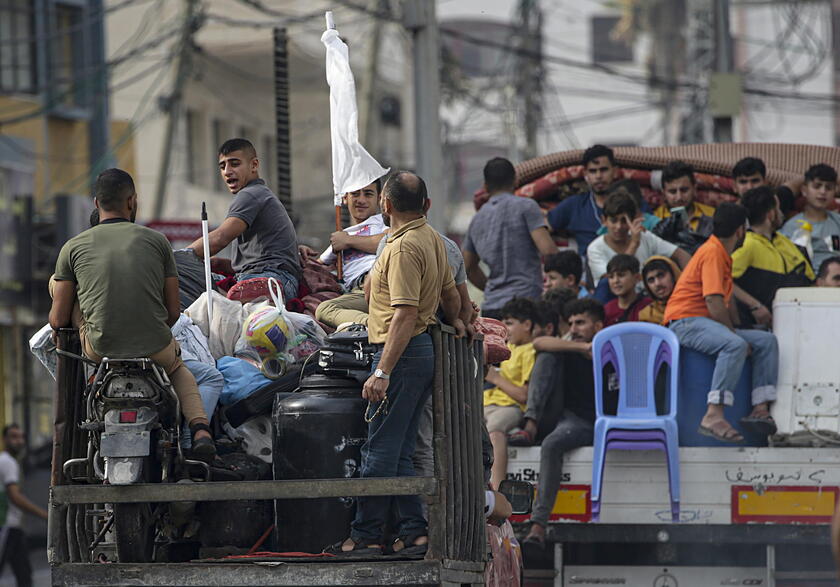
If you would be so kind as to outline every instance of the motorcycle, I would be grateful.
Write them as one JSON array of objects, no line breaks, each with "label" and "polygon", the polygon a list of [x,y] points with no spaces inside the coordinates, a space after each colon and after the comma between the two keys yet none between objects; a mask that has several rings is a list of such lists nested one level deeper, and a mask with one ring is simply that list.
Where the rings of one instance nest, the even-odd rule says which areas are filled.
[{"label": "motorcycle", "polygon": [[[87,457],[67,460],[62,467],[67,477],[74,466],[84,466],[86,481],[90,483],[106,483],[112,485],[131,485],[141,483],[171,483],[190,478],[197,468],[207,481],[211,471],[206,463],[185,458],[180,442],[181,420],[180,402],[166,373],[149,358],[104,359],[98,364],[80,356],[58,351],[96,367],[94,374],[84,391],[85,419],[78,427],[87,432]],[[152,562],[155,538],[164,525],[169,512],[169,504],[139,503],[114,503],[106,508],[98,541],[103,540],[106,528],[111,529],[119,562]]]}]

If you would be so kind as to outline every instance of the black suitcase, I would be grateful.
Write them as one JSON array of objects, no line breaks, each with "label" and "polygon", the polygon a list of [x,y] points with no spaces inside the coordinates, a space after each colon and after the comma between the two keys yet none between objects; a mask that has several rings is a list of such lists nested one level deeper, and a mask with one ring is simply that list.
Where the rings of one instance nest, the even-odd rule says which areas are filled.
[{"label": "black suitcase", "polygon": [[371,365],[376,348],[368,342],[367,331],[364,326],[355,325],[345,330],[334,333],[328,336],[318,354],[318,373],[338,377],[347,377],[362,383],[369,377]]},{"label": "black suitcase", "polygon": [[286,374],[269,384],[229,406],[225,410],[225,415],[231,426],[235,428],[241,425],[251,418],[262,415],[271,415],[273,403],[276,395],[293,392],[298,388],[300,380],[316,372],[317,365],[316,356],[304,363],[302,376],[301,367],[295,366]]}]

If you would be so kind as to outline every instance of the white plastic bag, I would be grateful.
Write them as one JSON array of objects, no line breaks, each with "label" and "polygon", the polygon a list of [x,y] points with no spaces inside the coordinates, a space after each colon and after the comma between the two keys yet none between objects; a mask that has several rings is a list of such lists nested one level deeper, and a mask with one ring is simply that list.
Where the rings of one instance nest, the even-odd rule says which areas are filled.
[{"label": "white plastic bag", "polygon": [[259,308],[269,306],[267,301],[242,304],[234,300],[229,300],[222,295],[213,291],[213,323],[209,325],[207,317],[207,292],[203,293],[185,312],[195,324],[208,339],[210,354],[217,360],[224,356],[233,356],[237,343],[241,339],[242,326],[249,315]]},{"label": "white plastic bag", "polygon": [[249,315],[243,326],[242,337],[248,345],[257,351],[264,363],[273,359],[289,364],[302,361],[322,346],[326,335],[314,319],[306,315],[287,311],[283,302],[282,290],[277,280],[271,278],[268,283],[269,291],[274,307],[263,307]]},{"label": "white plastic bag", "polygon": [[53,330],[49,324],[47,324],[31,337],[29,341],[30,350],[46,368],[54,379],[56,379],[57,359],[56,347],[52,339]]}]

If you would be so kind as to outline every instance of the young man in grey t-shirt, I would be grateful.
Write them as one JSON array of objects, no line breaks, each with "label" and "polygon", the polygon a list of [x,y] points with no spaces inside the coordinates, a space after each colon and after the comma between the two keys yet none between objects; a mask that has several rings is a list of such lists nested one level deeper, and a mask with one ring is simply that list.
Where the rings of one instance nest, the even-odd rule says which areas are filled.
[{"label": "young man in grey t-shirt", "polygon": [[[515,297],[538,298],[542,291],[542,268],[540,256],[559,252],[551,237],[544,217],[537,203],[529,198],[520,198],[513,194],[516,181],[516,171],[509,160],[501,158],[493,158],[484,167],[485,188],[491,198],[472,219],[463,246],[463,254],[468,280],[485,294],[482,310],[482,316],[500,319],[502,306]],[[491,271],[488,277],[479,266],[479,260],[484,260]]]},{"label": "young man in grey t-shirt", "polygon": [[[219,149],[219,170],[230,192],[235,195],[224,222],[208,234],[210,254],[216,255],[230,243],[236,241],[232,263],[222,259],[214,259],[214,269],[224,272],[234,272],[238,281],[259,277],[272,277],[278,280],[282,286],[285,301],[296,297],[301,273],[296,232],[285,207],[259,176],[259,161],[254,145],[245,139],[235,138],[225,142]],[[203,239],[198,239],[189,246],[199,258],[203,258]]]}]

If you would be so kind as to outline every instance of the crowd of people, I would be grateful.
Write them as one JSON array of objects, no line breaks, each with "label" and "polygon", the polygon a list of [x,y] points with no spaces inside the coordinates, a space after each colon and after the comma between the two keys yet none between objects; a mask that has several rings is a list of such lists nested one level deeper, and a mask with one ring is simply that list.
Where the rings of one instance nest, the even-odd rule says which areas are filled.
[{"label": "crowd of people", "polygon": [[[435,357],[426,327],[439,320],[452,325],[460,336],[469,335],[478,317],[501,320],[507,328],[510,358],[485,370],[484,416],[493,457],[487,459],[489,482],[495,490],[506,475],[508,445],[541,445],[541,477],[528,541],[541,543],[561,477],[562,456],[567,450],[592,443],[595,412],[591,344],[598,331],[621,322],[644,321],[669,327],[684,346],[716,357],[714,373],[700,432],[723,442],[741,442],[743,436],[723,417],[748,354],[754,363],[752,411],[739,425],[770,435],[776,430],[768,408],[775,398],[779,349],[770,328],[775,290],[794,285],[840,286],[840,214],[831,210],[837,185],[837,173],[824,163],[809,168],[801,180],[775,188],[767,185],[765,164],[751,157],[738,162],[732,170],[738,202],[710,207],[698,201],[694,169],[682,161],[672,161],[662,171],[663,204],[652,211],[635,181],[618,179],[614,153],[602,144],[587,149],[581,159],[589,191],[566,198],[547,214],[533,199],[515,196],[516,170],[508,159],[492,158],[483,169],[488,199],[472,220],[461,247],[426,223],[432,200],[421,177],[401,171],[342,196],[353,224],[330,235],[330,247],[321,254],[299,243],[287,211],[259,175],[259,159],[251,142],[233,138],[218,149],[219,171],[234,197],[226,218],[207,238],[214,271],[232,275],[235,282],[268,276],[280,282],[286,300],[298,297],[302,263],[315,258],[327,266],[342,256],[341,295],[319,304],[314,316],[330,329],[363,324],[377,352],[362,393],[375,413],[362,452],[361,477],[433,474],[431,396]],[[177,256],[160,234],[133,223],[139,201],[131,177],[122,170],[105,170],[94,186],[98,223],[63,246],[50,288],[54,300],[49,322],[54,329],[74,325],[79,331],[88,357],[149,357],[166,368],[190,426],[193,457],[212,461],[215,450],[208,421],[214,414],[220,377],[182,358],[171,329],[180,319]],[[426,547],[426,525],[419,497],[361,497],[349,537],[327,549],[334,554],[376,554],[387,549],[421,553]],[[384,545],[383,525],[396,514],[396,542]],[[180,253],[203,259],[204,243],[201,238]],[[577,248],[558,249],[553,233],[573,238]],[[484,293],[480,310],[469,297],[468,281]],[[214,256],[233,244],[232,261]],[[800,193],[805,207],[795,208]]]},{"label": "crowd of people", "polygon": [[[540,221],[536,204],[513,197],[516,178],[507,160],[493,159],[485,166],[485,187],[490,197],[471,223],[463,245],[469,281],[489,295],[480,314],[501,319],[508,328],[511,358],[486,374],[485,419],[494,450],[492,484],[506,478],[507,445],[541,445],[539,488],[527,543],[542,544],[549,515],[560,483],[564,452],[593,442],[595,411],[591,343],[598,331],[618,323],[640,321],[665,326],[676,334],[682,346],[716,358],[705,410],[697,431],[724,443],[742,443],[743,435],[724,416],[724,407],[733,405],[735,389],[748,355],[753,365],[751,412],[737,423],[745,430],[771,436],[777,430],[769,409],[776,396],[779,348],[772,330],[772,308],[777,289],[787,286],[840,286],[840,214],[833,211],[838,173],[825,163],[811,166],[800,179],[778,187],[768,186],[764,162],[749,157],[735,163],[732,172],[737,200],[712,207],[697,200],[697,181],[691,164],[671,160],[661,171],[662,204],[651,212],[634,180],[619,180],[613,150],[599,144],[586,150],[581,161],[589,191],[565,198]],[[548,232],[573,238],[578,250],[553,251],[554,241],[544,245],[542,236]],[[544,280],[542,294],[534,294],[540,274]],[[484,260],[490,275],[478,269],[478,259]],[[542,260],[542,274],[532,268]],[[608,407],[618,397],[604,397]],[[614,385],[604,393],[615,394]]]}]

